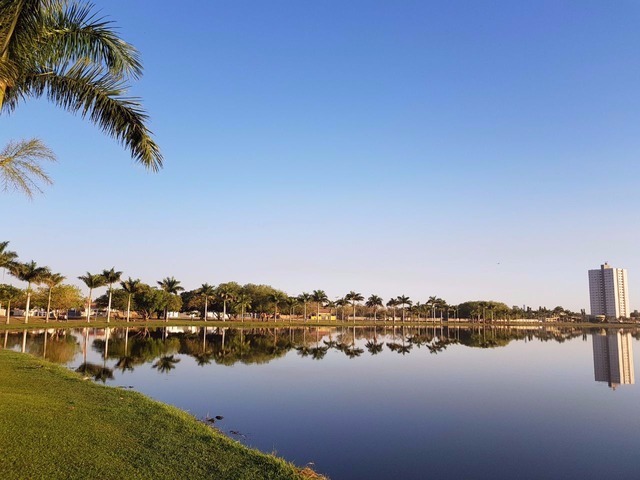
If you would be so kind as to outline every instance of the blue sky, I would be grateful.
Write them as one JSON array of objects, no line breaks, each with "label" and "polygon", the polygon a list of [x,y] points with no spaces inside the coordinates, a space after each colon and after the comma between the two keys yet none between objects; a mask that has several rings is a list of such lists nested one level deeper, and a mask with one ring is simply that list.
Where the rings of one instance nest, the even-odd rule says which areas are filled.
[{"label": "blue sky", "polygon": [[640,293],[635,274],[640,271],[637,180],[640,169],[640,54],[640,4],[632,1],[443,2],[409,1],[273,1],[96,1],[96,6],[118,24],[122,36],[140,50],[146,75],[132,86],[132,94],[142,97],[167,165],[159,174],[148,173],[133,163],[128,153],[96,127],[41,100],[28,100],[13,115],[0,117],[0,141],[39,136],[57,153],[59,161],[49,169],[56,184],[31,202],[16,194],[2,194],[2,236],[24,260],[34,259],[71,278],[113,266],[148,283],[173,274],[188,290],[206,282],[268,283],[293,294],[320,288],[333,298],[352,290],[387,297],[405,294],[420,302],[435,294],[453,303],[471,299],[495,299],[513,305],[588,308],[587,271],[605,261],[629,269],[631,307],[637,309]]}]

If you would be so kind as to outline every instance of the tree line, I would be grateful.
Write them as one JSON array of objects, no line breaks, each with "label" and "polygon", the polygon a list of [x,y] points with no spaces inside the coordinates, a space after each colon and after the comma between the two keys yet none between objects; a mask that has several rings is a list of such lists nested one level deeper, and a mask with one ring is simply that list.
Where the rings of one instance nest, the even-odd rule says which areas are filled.
[{"label": "tree line", "polygon": [[114,314],[125,317],[128,322],[134,316],[142,319],[161,318],[168,320],[170,312],[183,312],[206,320],[213,317],[218,320],[278,319],[285,315],[288,319],[319,320],[323,317],[354,321],[358,318],[407,321],[465,319],[480,321],[500,321],[516,319],[533,319],[559,317],[569,320],[579,319],[580,315],[558,306],[552,310],[540,306],[536,311],[530,307],[509,307],[505,303],[493,301],[469,301],[453,305],[436,296],[429,296],[425,302],[414,301],[404,294],[385,300],[380,296],[373,294],[365,298],[360,292],[352,291],[332,301],[324,290],[315,290],[292,296],[269,285],[245,284],[227,282],[216,285],[205,283],[193,290],[185,290],[174,276],[164,278],[151,285],[130,277],[124,279],[121,272],[112,268],[96,273],[87,273],[77,277],[87,288],[85,297],[77,286],[62,283],[67,277],[33,261],[19,262],[17,253],[8,249],[9,241],[0,242],[0,268],[6,269],[12,276],[26,283],[26,289],[0,283],[0,306],[7,304],[7,322],[11,304],[25,308],[25,323],[28,323],[31,307],[45,308],[47,322],[51,317],[58,318],[59,312],[74,308],[85,308],[86,322],[90,322],[95,290],[106,287],[106,292],[94,299],[96,307],[104,309],[108,323]]}]

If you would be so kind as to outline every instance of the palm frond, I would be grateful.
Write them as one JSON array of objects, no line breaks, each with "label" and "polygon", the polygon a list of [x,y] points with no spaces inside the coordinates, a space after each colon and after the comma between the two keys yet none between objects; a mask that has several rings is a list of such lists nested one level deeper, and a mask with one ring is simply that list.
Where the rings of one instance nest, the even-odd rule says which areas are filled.
[{"label": "palm frond", "polygon": [[92,11],[94,5],[60,0],[54,0],[50,8],[46,9],[42,12],[42,28],[40,42],[43,48],[38,52],[42,57],[42,64],[56,64],[76,61],[83,58],[97,65],[104,64],[112,75],[139,78],[142,74],[142,66],[137,50],[131,45],[121,39],[115,34],[112,22],[96,16]]},{"label": "palm frond", "polygon": [[40,164],[43,161],[55,161],[56,157],[52,151],[38,139],[32,139],[15,142],[10,142],[0,153],[0,183],[4,191],[11,190],[20,190],[30,198],[37,192],[42,192],[40,184],[52,185],[52,181]]},{"label": "palm frond", "polygon": [[79,112],[83,118],[87,116],[106,133],[123,143],[131,152],[134,159],[150,170],[157,171],[162,165],[163,159],[158,146],[151,137],[152,133],[145,125],[147,117],[137,98],[124,96],[127,87],[124,82],[115,78],[99,66],[87,66],[81,61],[64,71],[40,69],[24,78],[16,88],[7,90],[5,105],[10,111],[14,109],[19,101],[26,97],[46,95],[50,101],[71,112]]}]

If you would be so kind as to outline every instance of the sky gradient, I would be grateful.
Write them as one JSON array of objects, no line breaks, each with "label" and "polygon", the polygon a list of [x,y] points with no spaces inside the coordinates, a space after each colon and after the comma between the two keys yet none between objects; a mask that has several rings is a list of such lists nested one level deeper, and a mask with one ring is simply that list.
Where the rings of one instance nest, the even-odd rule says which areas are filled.
[{"label": "sky gradient", "polygon": [[189,290],[205,282],[267,283],[293,294],[323,288],[332,299],[352,290],[389,297],[404,294],[419,302],[434,294],[452,303],[475,299],[503,301],[510,305],[588,308],[587,270],[605,262],[629,270],[631,310],[640,303],[638,197],[640,137],[640,3],[629,1],[440,2],[158,1],[96,1],[96,6],[118,25],[121,35],[140,50],[146,74],[131,90],[142,98],[167,164],[155,175],[134,164],[127,151],[92,124],[38,99],[23,103],[13,115],[0,117],[0,141],[38,136],[56,152],[59,162],[48,169],[56,184],[31,201],[15,193],[1,195],[2,235],[23,260],[34,260],[70,277],[113,267],[149,283],[173,275]]}]

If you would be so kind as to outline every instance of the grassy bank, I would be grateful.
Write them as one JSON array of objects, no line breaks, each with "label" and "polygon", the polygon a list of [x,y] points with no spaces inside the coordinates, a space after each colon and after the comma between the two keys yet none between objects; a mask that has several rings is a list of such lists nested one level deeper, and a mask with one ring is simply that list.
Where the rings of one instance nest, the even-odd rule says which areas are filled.
[{"label": "grassy bank", "polygon": [[29,356],[0,350],[0,469],[3,479],[177,479],[297,479],[314,477],[313,472],[303,472],[283,460],[247,448],[208,427],[179,409],[153,401],[138,393],[94,384],[61,367]]}]

